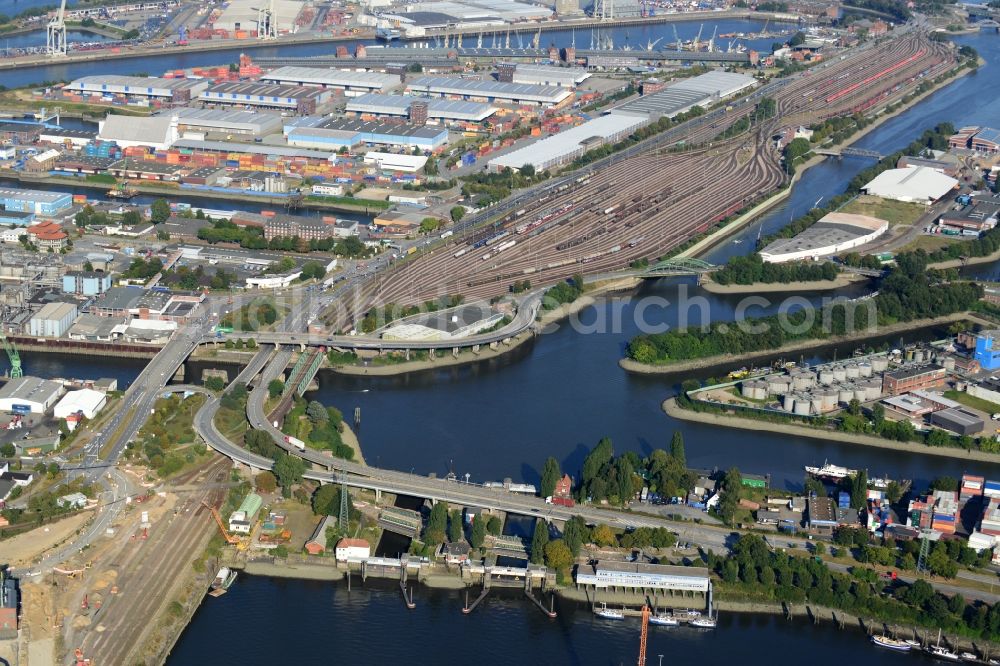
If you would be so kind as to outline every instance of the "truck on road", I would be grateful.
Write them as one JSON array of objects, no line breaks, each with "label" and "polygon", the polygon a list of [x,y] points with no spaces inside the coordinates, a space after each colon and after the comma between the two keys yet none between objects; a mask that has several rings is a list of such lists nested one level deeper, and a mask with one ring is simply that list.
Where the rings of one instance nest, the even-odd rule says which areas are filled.
[{"label": "truck on road", "polygon": [[306,450],[305,443],[301,440],[294,437],[289,436],[285,436],[284,441],[302,451]]}]

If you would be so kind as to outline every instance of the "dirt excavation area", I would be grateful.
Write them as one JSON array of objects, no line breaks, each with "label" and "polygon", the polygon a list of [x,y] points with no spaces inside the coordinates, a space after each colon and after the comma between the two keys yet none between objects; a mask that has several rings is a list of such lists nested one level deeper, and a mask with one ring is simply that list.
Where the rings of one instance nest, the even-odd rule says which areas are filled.
[{"label": "dirt excavation area", "polygon": [[84,511],[58,521],[24,533],[3,542],[3,561],[16,568],[29,566],[48,550],[61,544],[74,535],[92,518],[92,511]]}]

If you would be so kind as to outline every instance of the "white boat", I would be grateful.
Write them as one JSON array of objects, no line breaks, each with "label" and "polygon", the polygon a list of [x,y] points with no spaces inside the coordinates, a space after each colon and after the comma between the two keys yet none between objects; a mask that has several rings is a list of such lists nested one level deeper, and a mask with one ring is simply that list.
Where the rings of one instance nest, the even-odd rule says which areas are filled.
[{"label": "white boat", "polygon": [[806,466],[805,470],[808,474],[820,478],[824,478],[832,480],[840,480],[849,476],[853,476],[857,474],[857,470],[830,464],[826,461],[822,467]]},{"label": "white boat", "polygon": [[978,662],[979,660],[977,655],[969,652],[963,652],[959,654],[959,658],[964,661]]},{"label": "white boat", "polygon": [[688,623],[693,627],[704,628],[715,628],[717,624],[715,618],[702,617],[698,617],[693,619]]},{"label": "white boat", "polygon": [[911,639],[905,639],[904,642],[909,645],[913,648],[920,648],[922,644],[918,641]]},{"label": "white boat", "polygon": [[237,572],[226,567],[222,567],[218,572],[216,577],[211,585],[211,590],[209,594],[214,597],[220,596],[226,592],[236,579]]},{"label": "white boat", "polygon": [[893,650],[904,652],[910,651],[912,647],[907,641],[895,639],[890,637],[874,635],[871,638],[872,642],[877,646]]},{"label": "white boat", "polygon": [[960,660],[959,656],[956,653],[952,652],[946,648],[935,645],[928,648],[928,653],[932,656],[939,659],[956,662]]},{"label": "white boat", "polygon": [[652,624],[663,626],[678,626],[679,622],[678,620],[669,615],[651,615],[648,621]]},{"label": "white boat", "polygon": [[606,604],[602,604],[601,608],[595,610],[595,615],[601,618],[606,619],[620,620],[625,618],[624,612],[621,610],[607,608]]}]

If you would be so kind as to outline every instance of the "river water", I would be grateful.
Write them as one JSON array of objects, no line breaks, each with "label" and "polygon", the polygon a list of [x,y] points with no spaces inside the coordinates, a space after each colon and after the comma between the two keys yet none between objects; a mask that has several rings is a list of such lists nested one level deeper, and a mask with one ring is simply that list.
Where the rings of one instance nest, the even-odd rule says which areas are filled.
[{"label": "river water", "polygon": [[[324,371],[314,397],[349,414],[358,406],[362,411],[361,439],[366,459],[377,465],[424,473],[453,471],[480,481],[505,477],[536,483],[545,456],[554,455],[569,472],[577,471],[587,451],[601,436],[611,436],[617,451],[629,449],[644,453],[667,444],[674,429],[684,432],[689,465],[707,468],[737,466],[746,472],[771,473],[774,485],[790,488],[801,486],[803,465],[829,461],[923,482],[935,476],[973,471],[997,477],[1000,466],[857,447],[814,439],[732,430],[672,421],[659,408],[686,376],[631,376],[616,366],[627,341],[641,329],[637,322],[677,325],[684,312],[697,317],[702,307],[713,320],[732,319],[739,297],[706,295],[688,280],[663,280],[647,285],[626,300],[606,299],[581,313],[576,324],[566,323],[506,356],[489,362],[393,378],[344,377]],[[638,631],[635,622],[605,623],[571,608],[560,608],[560,618],[551,622],[514,594],[496,594],[470,617],[461,616],[458,594],[417,589],[417,610],[405,611],[391,585],[359,586],[349,593],[343,585],[243,577],[224,598],[207,600],[178,644],[169,664],[228,662],[271,664],[281,659],[307,664],[321,661],[425,663],[442,659],[483,663],[619,664],[634,660]],[[884,663],[895,657],[871,649],[858,633],[843,641],[841,632],[757,616],[725,616],[715,634],[653,630],[648,663],[655,664],[660,653],[674,661],[717,663],[736,659],[753,663],[805,654],[813,664]],[[905,145],[925,128],[944,120],[960,125],[1000,123],[1000,101],[990,91],[1000,90],[1000,40],[994,35],[972,35],[959,40],[976,47],[989,63],[873,131],[857,145],[886,153]],[[706,254],[714,263],[751,249],[760,224],[766,235],[814,205],[819,198],[833,196],[871,160],[850,158],[824,163],[806,172],[785,203],[730,241]],[[86,376],[77,361],[51,355],[34,362],[29,355],[25,366],[45,376]],[[127,380],[139,370],[129,362],[100,359],[100,376],[118,372]],[[182,66],[172,57],[157,60],[152,72]],[[753,315],[773,311],[781,295],[776,295]],[[851,287],[841,293],[855,296],[864,287]],[[984,266],[983,274],[997,273],[996,266]],[[931,331],[909,337],[931,337]]]},{"label": "river water", "polygon": [[[153,55],[95,63],[85,62],[36,65],[3,72],[3,83],[9,88],[25,86],[48,81],[70,80],[95,73],[127,75],[141,73],[157,76],[168,70],[227,64],[237,61],[242,49],[238,47],[216,51],[202,52],[197,51],[197,42],[193,42],[189,51],[167,55]],[[659,40],[657,48],[674,40],[674,26],[681,40],[692,40],[701,32],[703,41],[708,41],[715,29],[719,34],[732,33],[759,33],[764,26],[763,22],[742,20],[723,20],[715,22],[690,21],[608,30],[602,33],[613,40],[615,47],[645,48],[652,41]],[[357,45],[378,46],[383,45],[373,40],[349,40],[343,41],[255,48],[249,51],[252,57],[332,55],[338,46],[345,46],[352,54]],[[590,47],[592,31],[588,30],[555,30],[542,33],[542,45],[570,46],[574,41],[579,48]],[[740,40],[742,44],[768,52],[775,38]],[[771,22],[767,32],[791,31],[795,26]],[[477,35],[464,37],[463,46],[476,46]],[[534,36],[527,33],[521,35],[521,44],[529,46]],[[517,35],[511,34],[511,47],[519,47]],[[720,48],[727,48],[730,40],[717,39]],[[492,46],[492,36],[484,35],[484,46]]]}]

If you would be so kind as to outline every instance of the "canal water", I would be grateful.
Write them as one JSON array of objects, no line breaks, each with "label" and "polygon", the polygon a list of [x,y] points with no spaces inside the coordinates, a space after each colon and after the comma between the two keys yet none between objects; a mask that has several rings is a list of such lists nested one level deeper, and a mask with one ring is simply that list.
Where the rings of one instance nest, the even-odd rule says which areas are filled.
[{"label": "canal water", "polygon": [[[516,590],[494,589],[470,616],[461,613],[465,593],[415,588],[415,610],[404,608],[398,587],[386,580],[361,584],[356,578],[349,593],[345,584],[243,576],[219,599],[206,598],[167,661],[168,666],[209,663],[238,663],[248,666],[271,666],[277,663],[314,664],[420,664],[443,663],[494,665],[508,664],[606,666],[635,663],[639,641],[639,620],[612,621],[596,619],[582,605],[556,602],[557,619],[546,618]],[[886,654],[866,642],[860,630],[837,630],[832,624],[810,625],[804,620],[788,621],[777,616],[722,613],[715,631],[650,626],[646,664],[653,666],[678,664],[739,664],[747,666],[792,662],[805,658],[811,666],[831,666],[930,662],[921,657]]]}]

